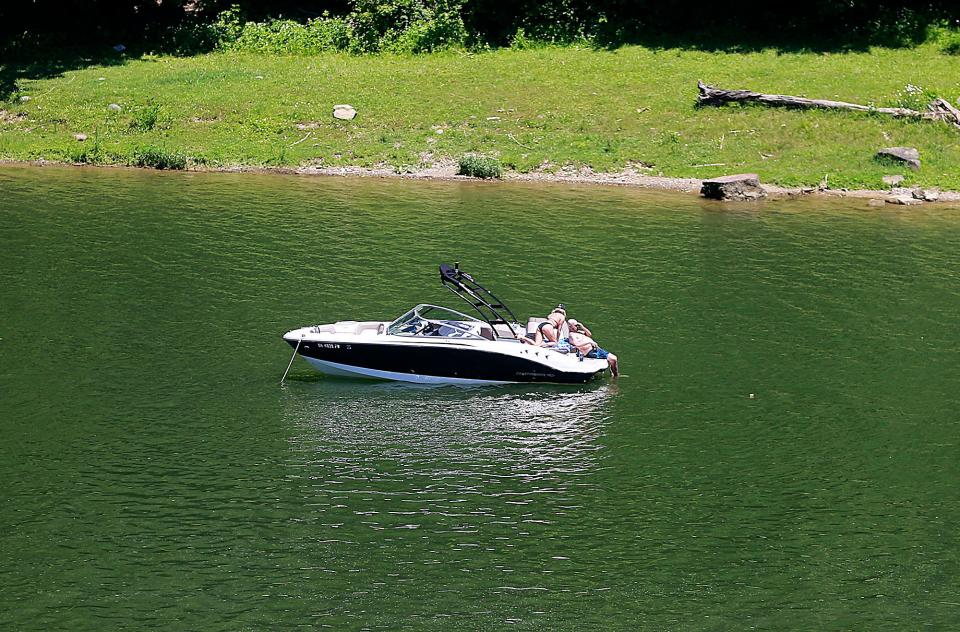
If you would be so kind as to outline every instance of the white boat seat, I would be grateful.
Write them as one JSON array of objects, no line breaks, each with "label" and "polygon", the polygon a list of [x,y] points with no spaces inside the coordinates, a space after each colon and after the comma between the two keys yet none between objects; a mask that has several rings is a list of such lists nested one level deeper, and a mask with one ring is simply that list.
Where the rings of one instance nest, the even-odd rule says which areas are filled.
[{"label": "white boat seat", "polygon": [[548,318],[538,317],[529,317],[526,330],[528,335],[532,335],[536,333],[540,323],[547,322]]}]

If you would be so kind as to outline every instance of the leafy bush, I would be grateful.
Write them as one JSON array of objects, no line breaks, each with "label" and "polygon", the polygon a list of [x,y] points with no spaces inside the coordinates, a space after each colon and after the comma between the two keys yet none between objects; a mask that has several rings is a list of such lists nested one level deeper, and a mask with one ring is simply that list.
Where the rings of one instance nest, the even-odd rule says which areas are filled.
[{"label": "leafy bush", "polygon": [[239,39],[244,27],[241,8],[237,5],[232,5],[230,8],[220,13],[211,26],[211,33],[216,42],[220,43],[229,42],[233,42]]},{"label": "leafy bush", "polygon": [[162,115],[160,105],[153,103],[133,110],[133,117],[129,124],[130,128],[140,132],[152,130],[161,120]]},{"label": "leafy bush", "polygon": [[473,154],[468,154],[461,157],[458,162],[458,175],[462,175],[480,178],[501,178],[502,174],[502,170],[499,161],[491,157],[484,156]]},{"label": "leafy bush", "polygon": [[347,49],[350,41],[350,31],[348,23],[342,18],[323,17],[311,20],[304,24],[289,20],[273,20],[261,23],[249,22],[244,24],[235,39],[220,39],[220,48],[264,53],[296,55],[311,54]]},{"label": "leafy bush", "polygon": [[510,40],[510,47],[517,50],[523,50],[533,48],[538,43],[527,36],[525,29],[521,28],[518,28]]},{"label": "leafy bush", "polygon": [[461,16],[462,0],[355,0],[353,11],[346,17],[351,26],[350,50],[357,53],[367,53],[388,50],[396,52],[421,53],[461,45],[467,40],[467,31]]},{"label": "leafy bush", "polygon": [[240,10],[235,6],[222,13],[215,22],[207,26],[205,32],[198,32],[199,27],[179,36],[183,43],[179,48],[187,48],[189,42],[210,41],[218,49],[275,54],[301,55],[346,50],[359,54],[386,51],[405,53],[428,52],[463,45],[467,38],[467,31],[461,16],[461,0],[357,0],[352,11],[344,17],[331,16],[327,13],[304,24],[292,20],[273,19],[262,22],[244,21]]},{"label": "leafy bush", "polygon": [[398,34],[390,33],[383,39],[381,44],[383,48],[394,52],[414,54],[439,50],[461,45],[465,42],[467,35],[466,30],[459,15],[442,16],[442,19],[422,20],[412,23],[404,30]]},{"label": "leafy bush", "polygon": [[75,164],[101,164],[110,162],[109,157],[101,149],[97,144],[91,147],[83,147],[83,146],[71,148],[66,151],[66,160]]},{"label": "leafy bush", "polygon": [[940,50],[944,53],[950,55],[960,55],[960,31],[956,30],[950,30],[942,32],[938,38],[940,45]]},{"label": "leafy bush", "polygon": [[182,170],[186,168],[187,160],[186,156],[180,152],[172,151],[168,151],[162,148],[154,147],[147,147],[134,150],[130,157],[129,163],[133,166],[159,169]]}]

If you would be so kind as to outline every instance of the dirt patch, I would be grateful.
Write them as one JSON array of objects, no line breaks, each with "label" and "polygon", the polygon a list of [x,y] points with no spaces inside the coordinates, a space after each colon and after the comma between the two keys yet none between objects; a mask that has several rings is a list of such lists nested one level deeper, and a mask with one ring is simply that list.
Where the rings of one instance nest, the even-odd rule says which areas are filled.
[{"label": "dirt patch", "polygon": [[0,124],[15,124],[27,119],[27,114],[22,112],[9,112],[5,110],[0,110]]}]

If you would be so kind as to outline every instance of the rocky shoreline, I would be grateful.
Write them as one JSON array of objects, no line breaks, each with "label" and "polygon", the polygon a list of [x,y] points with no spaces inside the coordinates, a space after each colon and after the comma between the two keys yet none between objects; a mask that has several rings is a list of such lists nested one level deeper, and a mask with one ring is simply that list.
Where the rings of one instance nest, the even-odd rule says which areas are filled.
[{"label": "rocky shoreline", "polygon": [[[616,173],[594,171],[588,167],[576,168],[567,167],[554,171],[542,171],[525,173],[505,172],[500,180],[482,180],[457,174],[457,164],[453,161],[442,161],[412,171],[400,172],[389,166],[375,167],[344,166],[340,167],[310,166],[295,167],[211,166],[191,167],[189,172],[265,173],[316,176],[337,176],[391,178],[444,181],[561,183],[632,187],[683,193],[699,193],[705,179],[666,177],[645,174],[634,168],[628,168]],[[816,196],[866,199],[877,205],[889,204],[906,205],[940,203],[960,203],[960,192],[894,186],[885,190],[853,189],[834,189],[822,187],[782,187],[763,183],[760,187],[766,199],[783,199]],[[45,160],[31,161],[0,160],[0,165],[65,166],[136,169],[118,165],[75,165],[71,163]]]}]

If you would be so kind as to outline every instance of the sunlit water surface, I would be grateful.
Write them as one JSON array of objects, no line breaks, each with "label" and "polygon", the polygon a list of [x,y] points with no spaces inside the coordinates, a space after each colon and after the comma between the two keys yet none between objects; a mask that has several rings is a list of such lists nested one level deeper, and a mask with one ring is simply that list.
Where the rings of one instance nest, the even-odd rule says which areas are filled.
[{"label": "sunlit water surface", "polygon": [[[0,621],[2,629],[493,629],[511,626],[528,629],[948,629],[960,626],[960,283],[960,208],[872,208],[859,201],[791,201],[723,208],[686,196],[623,189],[8,167],[0,171]],[[390,319],[419,301],[455,305],[437,281],[436,264],[458,260],[523,315],[544,314],[560,300],[622,358],[624,378],[583,387],[426,388],[318,377],[300,360],[282,387],[278,383],[291,351],[278,337],[288,328],[340,319]]]}]

